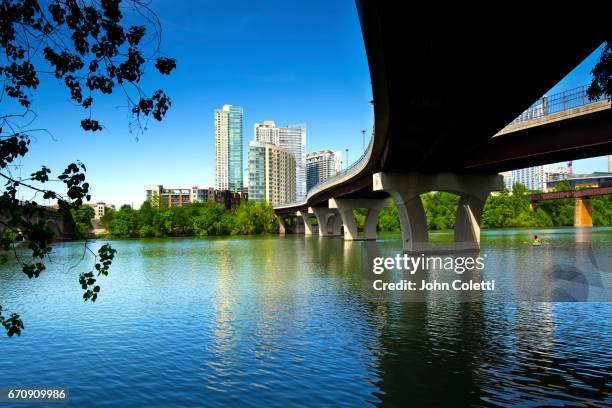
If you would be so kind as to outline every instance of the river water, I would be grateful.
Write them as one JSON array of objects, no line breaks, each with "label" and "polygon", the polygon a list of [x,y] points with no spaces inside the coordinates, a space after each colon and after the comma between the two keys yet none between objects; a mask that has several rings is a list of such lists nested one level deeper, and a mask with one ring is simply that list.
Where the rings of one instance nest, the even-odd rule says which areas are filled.
[{"label": "river water", "polygon": [[[131,240],[111,242],[119,252],[108,277],[101,279],[102,289],[97,303],[83,303],[77,275],[91,266],[81,243],[60,243],[53,251],[53,261],[37,280],[29,280],[13,263],[0,268],[0,302],[7,310],[20,312],[26,327],[21,337],[0,336],[0,387],[68,387],[71,405],[82,407],[149,406],[249,406],[253,407],[328,406],[472,406],[612,405],[612,351],[611,316],[612,229],[567,229],[483,231],[481,255],[486,261],[478,279],[496,279],[496,290],[463,297],[450,293],[373,297],[366,275],[371,274],[373,256],[393,256],[402,249],[398,234],[382,235],[377,243],[345,242],[341,239],[302,236],[202,239]],[[545,245],[536,248],[529,243],[534,232],[541,236]],[[449,241],[449,232],[432,235],[433,241]],[[89,244],[94,250],[105,242],[95,241]]]}]

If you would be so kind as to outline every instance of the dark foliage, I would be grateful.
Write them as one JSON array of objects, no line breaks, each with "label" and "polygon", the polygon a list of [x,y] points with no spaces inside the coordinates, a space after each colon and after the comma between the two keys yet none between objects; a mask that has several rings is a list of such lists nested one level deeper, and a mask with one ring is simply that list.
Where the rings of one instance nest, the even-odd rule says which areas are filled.
[{"label": "dark foliage", "polygon": [[602,97],[607,97],[609,100],[612,99],[612,41],[610,38],[605,44],[601,54],[600,59],[591,72],[593,79],[587,91],[587,95],[591,101],[600,99]]},{"label": "dark foliage", "polygon": [[[161,74],[168,75],[175,69],[177,61],[159,54],[160,26],[157,17],[147,4],[138,0],[122,2],[118,0],[52,0],[42,4],[35,0],[0,0],[0,79],[2,83],[0,93],[0,177],[5,180],[4,189],[0,193],[0,263],[7,261],[9,254],[14,254],[28,278],[37,278],[45,269],[45,262],[52,248],[53,232],[45,222],[50,210],[37,204],[36,199],[57,200],[57,214],[73,223],[73,215],[83,215],[82,204],[90,199],[90,186],[85,177],[86,167],[81,162],[70,163],[56,179],[51,179],[51,170],[45,166],[28,177],[15,177],[11,170],[16,162],[27,155],[34,133],[42,130],[33,128],[32,124],[36,116],[33,110],[35,92],[44,78],[49,78],[65,88],[72,102],[86,111],[80,123],[83,130],[94,132],[103,130],[103,125],[92,116],[95,101],[101,96],[120,90],[126,98],[128,111],[131,115],[129,127],[139,132],[145,129],[149,116],[161,122],[171,105],[170,98],[159,88],[150,96],[139,86],[147,63],[153,60],[155,69]],[[84,291],[84,299],[95,301],[100,290],[96,282],[96,276],[107,274],[116,251],[106,244],[98,251],[92,272],[82,273],[78,280]],[[24,326],[17,314],[4,315],[0,306],[0,322],[10,336],[19,335]],[[32,257],[22,257],[15,248],[19,240],[25,241]],[[144,25],[128,25],[123,17],[127,12],[144,21]],[[62,192],[46,187],[51,182],[63,183]],[[17,198],[31,192],[33,198],[24,201]],[[87,228],[87,223],[80,219],[81,229]]]}]

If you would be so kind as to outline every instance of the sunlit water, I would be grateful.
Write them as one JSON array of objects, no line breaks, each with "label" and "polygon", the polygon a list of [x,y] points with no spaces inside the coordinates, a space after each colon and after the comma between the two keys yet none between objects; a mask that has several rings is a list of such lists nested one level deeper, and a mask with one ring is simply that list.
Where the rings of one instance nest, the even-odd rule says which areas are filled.
[{"label": "sunlit water", "polygon": [[[408,299],[394,296],[374,300],[362,276],[371,270],[371,255],[393,256],[401,247],[399,235],[384,235],[378,244],[302,236],[208,239],[133,240],[111,242],[119,254],[95,304],[83,303],[77,275],[88,267],[90,260],[78,263],[83,255],[82,243],[63,243],[53,250],[54,261],[38,280],[29,280],[15,265],[0,269],[0,305],[20,313],[27,327],[20,338],[0,337],[0,387],[69,387],[72,406],[238,406],[267,407],[312,406],[408,406],[515,405],[519,406],[612,404],[612,349],[610,288],[612,263],[612,229],[536,231],[546,244],[537,248],[528,244],[533,231],[484,231],[481,254],[487,258],[481,278],[496,279],[497,291],[462,300],[451,294]],[[435,241],[448,241],[448,233],[434,234]],[[92,242],[94,250],[104,242]]]}]

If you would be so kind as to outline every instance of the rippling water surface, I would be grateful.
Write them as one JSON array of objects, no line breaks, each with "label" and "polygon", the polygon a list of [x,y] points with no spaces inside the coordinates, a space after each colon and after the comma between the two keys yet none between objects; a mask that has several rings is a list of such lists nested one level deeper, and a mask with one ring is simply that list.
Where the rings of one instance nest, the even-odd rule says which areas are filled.
[{"label": "rippling water surface", "polygon": [[[54,261],[38,280],[28,280],[14,264],[0,268],[0,305],[21,314],[27,328],[20,338],[0,338],[0,387],[68,386],[72,406],[244,406],[261,407],[316,406],[408,406],[515,405],[519,406],[612,404],[612,351],[610,287],[612,263],[612,229],[536,231],[546,245],[536,248],[527,243],[534,231],[485,231],[481,253],[487,260],[481,278],[496,279],[496,291],[460,301],[451,295],[425,296],[419,299],[394,298],[372,299],[362,277],[372,255],[393,256],[402,246],[398,235],[385,235],[379,243],[345,242],[341,239],[297,236],[195,240],[187,239],[113,241],[118,254],[96,304],[83,303],[77,275],[88,267],[81,243],[63,243],[53,250]],[[448,234],[436,234],[433,240],[446,241]],[[104,242],[93,242],[94,249]]]}]

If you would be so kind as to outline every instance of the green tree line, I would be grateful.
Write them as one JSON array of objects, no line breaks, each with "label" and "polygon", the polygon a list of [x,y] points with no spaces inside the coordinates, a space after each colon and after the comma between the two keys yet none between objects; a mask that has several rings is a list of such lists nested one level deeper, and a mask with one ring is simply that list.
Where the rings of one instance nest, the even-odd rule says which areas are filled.
[{"label": "green tree line", "polygon": [[118,211],[109,210],[101,220],[111,236],[119,238],[134,238],[192,236],[203,237],[207,236],[264,234],[278,231],[278,224],[272,206],[266,202],[245,201],[234,211],[227,211],[223,205],[213,202],[197,203],[182,207],[161,208],[153,202],[145,201],[139,209],[133,209],[127,205],[122,206]]},{"label": "green tree line", "polygon": [[[126,205],[117,211],[109,210],[101,221],[113,238],[142,238],[155,237],[249,235],[264,234],[278,231],[278,224],[272,206],[266,202],[256,203],[252,201],[243,202],[235,211],[227,211],[223,205],[213,202],[198,203],[183,207],[164,208],[155,202],[145,201],[138,210]],[[544,201],[539,203],[536,210],[530,209],[529,192],[522,184],[516,184],[511,192],[505,190],[495,195],[490,195],[486,201],[482,217],[482,228],[507,228],[572,226],[574,222],[574,200],[569,199]],[[444,230],[454,228],[459,196],[444,192],[433,192],[421,195],[428,224],[430,230]],[[612,196],[591,197],[593,224],[597,226],[612,226]],[[392,232],[401,230],[397,208],[392,200],[390,206],[380,211],[378,219],[378,230]],[[90,220],[93,216],[93,209],[84,205],[81,209],[73,210],[73,217],[79,230],[84,234],[91,229]],[[354,213],[358,228],[362,230],[365,222],[366,209],[355,209]],[[569,185],[561,183],[557,190],[569,190]]]}]

